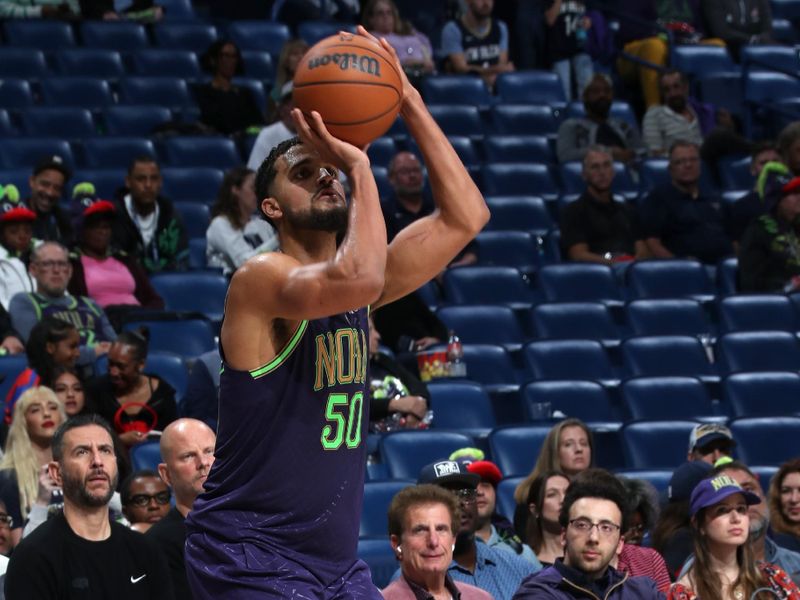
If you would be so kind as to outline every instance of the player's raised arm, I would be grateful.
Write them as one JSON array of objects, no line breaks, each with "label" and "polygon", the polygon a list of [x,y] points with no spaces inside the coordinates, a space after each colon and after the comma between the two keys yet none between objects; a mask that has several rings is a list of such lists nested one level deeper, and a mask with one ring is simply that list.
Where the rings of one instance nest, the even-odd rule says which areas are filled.
[{"label": "player's raised arm", "polygon": [[[427,168],[436,208],[432,214],[417,221],[400,231],[388,247],[384,290],[375,306],[388,303],[416,289],[439,273],[480,231],[489,219],[489,212],[483,197],[453,148],[426,108],[419,93],[402,73],[404,94],[401,114],[409,131],[417,143]],[[394,50],[385,40],[381,40],[381,45],[397,59]],[[359,27],[359,34],[367,34]]]},{"label": "player's raised arm", "polygon": [[[278,227],[282,253],[265,254],[249,261],[233,276],[228,303],[243,303],[273,318],[296,319],[313,319],[363,307],[375,301],[383,288],[386,259],[386,231],[380,208],[377,189],[366,154],[359,149],[330,135],[316,111],[307,122],[298,109],[293,114],[302,143],[291,148],[275,161],[275,175],[267,187],[267,197],[261,201],[261,209]],[[336,169],[343,170],[351,183],[351,198],[348,208],[343,188],[337,178]],[[344,235],[337,249],[336,237]],[[262,178],[260,170],[257,185]]]}]

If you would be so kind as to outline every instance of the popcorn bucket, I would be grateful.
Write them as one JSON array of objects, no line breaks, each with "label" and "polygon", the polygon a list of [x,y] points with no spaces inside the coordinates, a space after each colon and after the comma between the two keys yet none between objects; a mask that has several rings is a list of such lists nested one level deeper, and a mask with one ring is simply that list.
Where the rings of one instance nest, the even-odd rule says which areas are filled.
[{"label": "popcorn bucket", "polygon": [[449,373],[449,366],[446,351],[436,350],[424,351],[417,353],[417,359],[420,378],[423,382],[427,382],[433,379],[439,378],[448,377]]}]

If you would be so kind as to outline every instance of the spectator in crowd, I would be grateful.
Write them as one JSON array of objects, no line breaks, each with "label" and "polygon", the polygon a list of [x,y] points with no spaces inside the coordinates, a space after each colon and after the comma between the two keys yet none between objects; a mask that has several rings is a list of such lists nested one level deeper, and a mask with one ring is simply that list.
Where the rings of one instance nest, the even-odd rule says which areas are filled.
[{"label": "spectator in crowd", "polygon": [[370,415],[371,427],[378,430],[398,428],[415,428],[425,421],[430,395],[426,385],[419,378],[390,356],[380,352],[380,336],[370,313],[369,320],[369,350],[370,398]]},{"label": "spectator in crowd", "polygon": [[0,3],[0,19],[27,19],[36,18],[59,19],[75,19],[80,12],[78,0],[2,0]]},{"label": "spectator in crowd", "polygon": [[774,43],[772,39],[772,18],[769,0],[701,0],[700,4],[709,34],[724,41],[727,47],[735,57],[739,56],[741,48],[746,45],[767,44]]},{"label": "spectator in crowd", "polygon": [[188,268],[188,242],[184,226],[172,203],[161,195],[162,179],[158,164],[152,157],[142,156],[134,159],[130,164],[125,182],[127,192],[115,202],[116,215],[112,231],[114,242],[119,249],[138,259],[149,273],[153,273],[168,270],[179,270]]},{"label": "spectator in crowd", "polygon": [[756,596],[756,591],[766,587],[771,592],[770,596],[785,597],[800,597],[800,591],[785,572],[779,567],[768,563],[756,563],[751,546],[747,543],[749,534],[749,506],[760,503],[760,497],[746,490],[734,479],[724,473],[701,481],[692,492],[690,502],[691,523],[694,535],[695,557],[691,567],[670,590],[668,596],[670,600],[749,598]]},{"label": "spectator in crowd", "polygon": [[636,128],[624,120],[609,116],[613,100],[613,89],[610,77],[604,74],[595,74],[583,90],[582,99],[586,116],[568,118],[559,126],[556,146],[558,161],[563,162],[583,159],[590,146],[601,145],[610,148],[614,160],[629,164],[635,160],[638,154],[644,152],[644,146]]},{"label": "spectator in crowd", "polygon": [[[0,556],[5,557],[9,556],[13,548],[11,534],[11,528],[13,524],[13,519],[8,513],[7,509],[4,504],[0,500]],[[4,561],[0,558],[0,570],[4,575],[7,564],[7,559]],[[4,597],[0,594],[0,599]],[[3,581],[0,581],[1,586]]]},{"label": "spectator in crowd", "polygon": [[800,259],[797,252],[800,247],[800,226],[797,221],[800,214],[800,177],[779,176],[770,180],[766,185],[764,192],[765,213],[751,222],[746,229],[741,242],[738,263],[739,290],[743,292],[792,292],[800,288]]},{"label": "spectator in crowd", "polygon": [[203,486],[214,460],[215,434],[207,425],[195,419],[183,418],[173,422],[165,428],[160,441],[160,450],[163,462],[158,465],[160,478],[170,486],[175,497],[175,506],[171,508],[164,518],[150,528],[146,535],[155,541],[167,559],[175,593],[175,600],[191,600],[192,597],[186,576],[184,557],[184,549],[186,533],[184,519],[191,510],[195,498],[205,490]]},{"label": "spectator in crowd", "polygon": [[586,184],[586,190],[579,199],[566,205],[561,216],[561,241],[565,256],[571,260],[609,264],[648,257],[649,253],[644,242],[637,213],[632,206],[615,200],[611,190],[615,174],[612,153],[608,148],[601,146],[590,146],[584,156],[582,176]]},{"label": "spectator in crowd", "polygon": [[476,535],[491,547],[506,551],[522,557],[531,563],[537,570],[541,569],[542,565],[529,545],[523,542],[514,530],[512,524],[496,513],[497,497],[497,486],[503,478],[502,472],[493,462],[485,460],[478,460],[462,459],[462,463],[466,464],[468,472],[478,475],[480,479],[476,489],[477,493],[476,502],[477,512]]},{"label": "spectator in crowd", "polygon": [[624,488],[613,475],[598,470],[590,476],[581,475],[572,482],[567,490],[560,512],[559,521],[563,530],[564,556],[538,574],[527,578],[514,596],[515,600],[548,598],[571,599],[586,598],[586,590],[591,590],[589,595],[610,600],[618,600],[626,598],[655,599],[664,598],[650,577],[629,576],[615,569],[611,563],[623,547],[622,533],[627,530],[627,507]]},{"label": "spectator in crowd", "polygon": [[620,477],[621,482],[625,488],[627,497],[629,501],[629,512],[628,529],[623,534],[626,545],[642,545],[645,536],[657,522],[659,514],[659,502],[658,493],[654,487],[645,480]]},{"label": "spectator in crowd", "polygon": [[433,73],[435,69],[432,46],[428,37],[415,29],[411,23],[401,18],[398,8],[393,0],[367,0],[363,5],[361,22],[370,33],[377,37],[384,37],[394,48],[400,60],[402,66],[412,83],[418,86],[421,82],[423,76]]},{"label": "spectator in crowd", "polygon": [[83,384],[76,371],[72,367],[58,365],[54,368],[51,386],[56,395],[62,403],[66,414],[68,418],[89,412],[86,404]]},{"label": "spectator in crowd", "polygon": [[254,187],[255,172],[245,167],[235,167],[226,173],[211,212],[213,218],[206,232],[206,247],[207,264],[212,267],[221,267],[224,275],[229,276],[249,258],[259,253],[277,250],[280,244],[275,229],[262,218],[256,216],[257,200]]},{"label": "spectator in crowd", "polygon": [[208,425],[215,432],[217,428],[218,414],[218,396],[220,384],[220,378],[221,358],[219,352],[216,348],[199,356],[192,365],[184,397],[181,401],[181,414],[185,417],[190,417],[201,421]]},{"label": "spectator in crowd", "polygon": [[[564,88],[565,98],[569,101],[582,97],[584,90],[593,76],[593,62],[585,48],[588,31],[591,27],[591,18],[587,16],[584,2],[577,0],[549,0],[545,3],[544,16],[546,27],[546,58],[552,69],[559,77]],[[573,81],[575,90],[573,94]]]},{"label": "spectator in crowd", "polygon": [[524,529],[526,534],[525,539],[532,549],[543,566],[551,566],[557,558],[563,556],[562,528],[559,522],[559,515],[566,491],[570,482],[567,476],[557,471],[546,471],[534,479],[530,486],[527,499],[527,508],[528,514]]},{"label": "spectator in crowd", "polygon": [[10,424],[14,411],[14,407],[20,396],[29,389],[41,385],[52,387],[57,367],[73,368],[79,356],[79,334],[72,324],[53,317],[46,317],[34,326],[25,348],[29,366],[19,374],[9,390],[5,400],[4,423]]},{"label": "spectator in crowd", "polygon": [[490,594],[478,588],[460,581],[454,581],[449,572],[459,528],[459,502],[454,494],[436,485],[424,484],[405,488],[396,494],[392,500],[388,512],[390,542],[400,564],[401,575],[381,592],[385,600],[413,600],[417,598],[446,597],[468,600],[488,600],[492,598]]},{"label": "spectator in crowd", "polygon": [[36,293],[18,293],[10,300],[9,309],[13,327],[22,340],[27,340],[34,325],[45,317],[53,317],[72,323],[77,327],[80,338],[80,354],[77,364],[83,366],[92,365],[97,357],[105,354],[116,334],[103,310],[90,298],[83,296],[73,296],[66,291],[72,274],[72,269],[66,248],[56,242],[44,242],[32,252],[29,271],[36,283]]},{"label": "spectator in crowd", "polygon": [[241,133],[251,127],[263,125],[265,121],[263,113],[264,107],[259,106],[250,89],[237,85],[233,81],[234,77],[243,74],[244,68],[241,52],[237,45],[227,39],[220,39],[212,43],[202,57],[203,68],[213,76],[209,83],[198,85],[193,90],[200,112],[200,121],[220,134],[228,135]]},{"label": "spectator in crowd", "polygon": [[466,0],[466,10],[460,18],[447,22],[441,31],[441,52],[444,57],[446,70],[456,74],[471,73],[480,76],[491,90],[499,73],[514,71],[514,66],[509,59],[509,37],[507,24],[491,16],[495,0]]},{"label": "spectator in crowd", "polygon": [[18,354],[24,351],[24,345],[19,336],[12,327],[10,316],[4,307],[0,303],[0,356]]},{"label": "spectator in crowd", "polygon": [[120,491],[123,514],[130,524],[133,530],[145,533],[156,523],[165,517],[170,509],[171,494],[167,485],[156,472],[148,469],[141,469],[130,474],[120,485]]},{"label": "spectator in crowd", "polygon": [[32,248],[33,223],[36,219],[36,214],[20,202],[18,189],[11,184],[0,186],[0,305],[7,309],[12,296],[21,292],[32,292],[34,288],[33,281],[28,272],[29,255]]},{"label": "spectator in crowd", "polygon": [[177,407],[174,388],[158,376],[144,372],[148,349],[149,331],[144,327],[134,330],[123,331],[113,344],[108,355],[108,373],[87,382],[86,394],[96,412],[112,424],[123,444],[128,448],[146,440],[147,434],[152,430],[160,431],[177,418]]},{"label": "spectator in crowd", "polygon": [[285,84],[292,81],[296,70],[309,47],[308,43],[299,38],[293,38],[284,43],[279,56],[278,63],[275,69],[275,79],[270,94],[269,104],[270,108],[269,113],[271,121],[276,114],[277,108],[281,99],[281,90]]},{"label": "spectator in crowd", "polygon": [[777,140],[777,147],[782,161],[793,176],[800,176],[800,121],[795,121],[785,126],[780,133]]},{"label": "spectator in crowd", "polygon": [[497,600],[510,600],[524,578],[539,570],[523,558],[512,553],[492,548],[476,535],[477,523],[477,486],[481,477],[468,471],[465,464],[447,460],[429,464],[422,468],[418,480],[418,485],[431,483],[452,491],[458,497],[461,515],[460,527],[456,536],[453,560],[447,572],[453,580],[464,582],[487,591]]},{"label": "spectator in crowd", "polygon": [[772,528],[775,534],[774,539],[779,545],[800,553],[800,459],[791,459],[781,465],[771,480],[769,488],[769,506]]},{"label": "spectator in crowd", "polygon": [[89,590],[94,598],[127,598],[168,600],[173,598],[172,585],[166,568],[155,545],[147,537],[109,519],[109,503],[117,483],[118,476],[111,430],[102,418],[95,415],[86,415],[69,420],[61,426],[53,437],[52,451],[53,459],[49,466],[50,475],[64,490],[64,510],[40,526],[17,547],[6,574],[5,589],[8,598],[44,599],[62,597],[66,592],[84,594]]},{"label": "spectator in crowd", "polygon": [[726,217],[728,233],[737,249],[745,230],[751,221],[765,212],[765,203],[760,192],[764,186],[759,186],[760,176],[765,166],[770,162],[781,164],[781,158],[774,141],[764,141],[754,145],[750,157],[750,172],[753,177],[752,190],[728,206]]},{"label": "spectator in crowd", "polygon": [[287,24],[291,30],[295,31],[300,23],[311,20],[333,20],[352,24],[357,16],[359,9],[359,0],[276,0],[272,3],[271,20]]},{"label": "spectator in crowd", "polygon": [[693,258],[708,264],[713,264],[733,254],[733,246],[726,233],[718,202],[701,191],[699,185],[701,173],[700,153],[697,145],[690,142],[678,141],[673,144],[669,152],[669,174],[672,181],[655,187],[644,202],[641,215],[648,248],[655,258]]},{"label": "spectator in crowd", "polygon": [[138,309],[164,309],[164,303],[149,281],[148,275],[135,257],[113,250],[111,244],[113,225],[118,216],[113,202],[98,198],[92,183],[80,183],[73,189],[74,219],[74,228],[77,243],[71,256],[72,274],[68,288],[69,293],[75,296],[89,296],[103,309],[115,329],[120,330],[125,319]]},{"label": "spectator in crowd", "polygon": [[164,10],[161,6],[155,6],[151,0],[135,0],[123,10],[118,12],[115,8],[114,0],[78,0],[80,5],[82,18],[87,19],[111,21],[122,20],[129,20],[147,24],[157,22],[163,18]]},{"label": "spectator in crowd", "polygon": [[48,387],[35,387],[26,391],[15,405],[14,418],[8,433],[3,456],[0,460],[0,499],[4,503],[13,521],[11,536],[14,547],[20,541],[25,523],[36,503],[46,510],[47,505],[59,500],[51,495],[53,488],[46,488],[44,493],[40,495],[40,478],[47,478],[46,467],[52,459],[51,442],[57,427],[66,420],[63,406],[54,393]]},{"label": "spectator in crowd", "polygon": [[71,244],[72,238],[72,231],[68,215],[58,204],[64,190],[71,176],[71,172],[62,157],[55,155],[44,157],[37,162],[29,179],[30,195],[26,202],[27,206],[36,213],[36,220],[33,225],[33,237],[38,240],[57,241],[65,245]]},{"label": "spectator in crowd", "polygon": [[277,120],[260,131],[252,147],[247,164],[247,168],[255,172],[267,157],[273,147],[284,141],[289,139],[296,135],[295,125],[291,117],[291,110],[295,107],[292,95],[293,91],[293,83],[291,79],[282,86],[277,108]]},{"label": "spectator in crowd", "polygon": [[692,491],[699,482],[710,474],[712,467],[709,463],[702,461],[691,461],[682,464],[674,471],[669,483],[667,494],[667,504],[662,507],[661,513],[651,535],[651,546],[662,555],[666,563],[671,576],[677,576],[686,559],[693,551],[693,539],[690,521],[689,500]]},{"label": "spectator in crowd", "polygon": [[717,423],[704,423],[694,427],[690,434],[687,461],[703,461],[713,466],[721,458],[731,456],[736,443],[730,429],[724,425]]}]

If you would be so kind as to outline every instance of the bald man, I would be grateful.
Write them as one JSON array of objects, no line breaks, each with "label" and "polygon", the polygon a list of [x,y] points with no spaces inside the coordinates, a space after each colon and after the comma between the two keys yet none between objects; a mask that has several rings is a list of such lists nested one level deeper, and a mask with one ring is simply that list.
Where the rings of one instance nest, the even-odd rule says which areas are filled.
[{"label": "bald man", "polygon": [[175,499],[175,506],[163,519],[152,526],[146,534],[155,540],[164,553],[169,564],[176,600],[192,599],[185,572],[184,551],[186,532],[184,522],[186,516],[190,511],[196,497],[203,492],[203,486],[214,459],[214,450],[216,438],[214,431],[202,421],[190,418],[182,418],[171,423],[164,429],[160,443],[160,451],[163,462],[158,465],[158,472],[163,481],[172,488]]}]

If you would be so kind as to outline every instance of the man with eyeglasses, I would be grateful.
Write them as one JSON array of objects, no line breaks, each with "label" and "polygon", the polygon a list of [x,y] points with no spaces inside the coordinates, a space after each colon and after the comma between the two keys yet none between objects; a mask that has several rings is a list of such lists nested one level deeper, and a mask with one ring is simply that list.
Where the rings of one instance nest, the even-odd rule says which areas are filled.
[{"label": "man with eyeglasses", "polygon": [[123,514],[130,523],[132,529],[144,533],[166,516],[170,509],[171,494],[169,489],[156,472],[148,469],[142,469],[131,474],[123,482],[120,487]]},{"label": "man with eyeglasses", "polygon": [[469,472],[468,461],[457,461],[443,460],[424,466],[418,477],[418,484],[428,483],[438,485],[453,492],[459,500],[460,512],[460,526],[457,534],[453,556],[453,561],[448,569],[448,573],[453,580],[463,582],[487,591],[497,600],[510,600],[524,578],[538,570],[534,565],[523,558],[510,552],[493,548],[476,535],[478,524],[477,497],[477,487],[481,480],[479,475]]},{"label": "man with eyeglasses", "polygon": [[32,251],[29,271],[36,283],[37,291],[33,293],[21,292],[13,296],[9,304],[9,312],[14,330],[26,341],[35,324],[45,317],[53,317],[73,324],[78,329],[81,344],[78,365],[92,365],[96,358],[108,352],[112,341],[116,339],[116,334],[105,313],[93,300],[84,296],[73,296],[66,291],[72,272],[66,248],[57,242],[45,242]]},{"label": "man with eyeglasses", "polygon": [[611,567],[612,560],[621,550],[624,544],[622,533],[627,530],[627,508],[625,491],[621,483],[611,474],[597,471],[589,477],[578,477],[568,486],[559,517],[564,545],[564,557],[557,559],[553,565],[526,579],[514,596],[514,600],[553,599],[601,598],[605,600],[648,599],[663,599],[664,595],[656,589],[655,581],[647,577],[632,577]]}]

